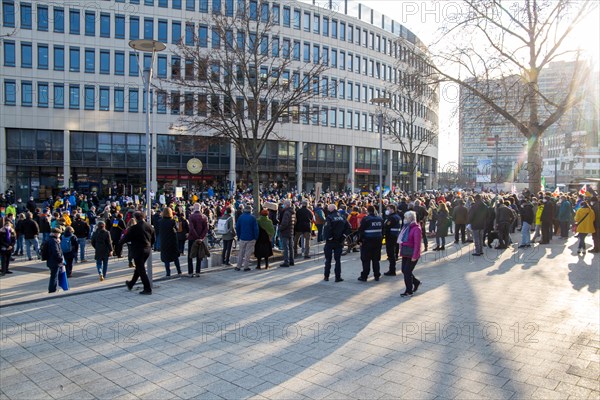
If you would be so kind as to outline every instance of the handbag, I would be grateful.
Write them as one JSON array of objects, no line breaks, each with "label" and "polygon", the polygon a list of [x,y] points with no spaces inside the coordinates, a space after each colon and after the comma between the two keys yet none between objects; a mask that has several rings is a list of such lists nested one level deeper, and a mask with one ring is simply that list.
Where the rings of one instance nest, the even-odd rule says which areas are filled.
[{"label": "handbag", "polygon": [[59,286],[65,291],[69,290],[68,280],[66,272],[64,265],[62,265],[59,269],[58,282]]},{"label": "handbag", "polygon": [[401,246],[400,255],[403,257],[412,257],[414,251],[413,248],[408,246],[403,245]]},{"label": "handbag", "polygon": [[577,229],[578,225],[582,223],[587,217],[590,213],[589,212],[577,223],[573,224],[572,229],[572,231],[574,234],[577,233]]}]

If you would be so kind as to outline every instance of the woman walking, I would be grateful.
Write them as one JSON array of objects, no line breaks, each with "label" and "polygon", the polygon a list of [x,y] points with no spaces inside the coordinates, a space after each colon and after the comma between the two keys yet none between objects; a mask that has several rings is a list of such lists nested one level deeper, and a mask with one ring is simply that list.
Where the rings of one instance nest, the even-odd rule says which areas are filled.
[{"label": "woman walking", "polygon": [[595,233],[595,220],[597,217],[594,212],[589,206],[588,201],[583,201],[580,207],[577,211],[575,217],[575,222],[577,225],[576,231],[577,231],[579,239],[578,250],[578,254],[584,255],[586,254],[585,245],[585,239],[588,233],[592,234]]},{"label": "woman walking", "polygon": [[92,235],[91,244],[95,251],[95,255],[96,265],[100,281],[103,281],[106,277],[109,257],[112,253],[113,249],[113,244],[110,233],[106,229],[106,225],[104,221],[98,221],[94,234]]},{"label": "woman walking", "polygon": [[446,204],[440,201],[436,216],[436,248],[432,249],[435,251],[441,250],[445,250],[445,241],[448,234],[448,230],[450,223],[449,211]]},{"label": "woman walking", "polygon": [[400,245],[400,254],[402,258],[402,271],[406,288],[404,293],[401,294],[401,297],[408,297],[413,295],[418,289],[421,283],[413,274],[414,269],[421,254],[421,236],[422,234],[420,225],[416,221],[416,215],[414,211],[408,211],[404,217],[405,224],[398,238],[398,242]]},{"label": "woman walking", "polygon": [[161,261],[164,262],[167,277],[171,277],[170,263],[174,262],[178,275],[181,275],[181,269],[179,259],[180,252],[178,244],[176,223],[173,218],[173,210],[169,207],[165,207],[162,213],[161,218],[158,223],[158,233],[160,244]]},{"label": "woman walking", "polygon": [[122,258],[122,252],[123,246],[119,243],[124,231],[126,228],[126,226],[121,213],[117,212],[115,216],[112,221],[112,225],[110,231],[111,239],[114,244],[114,250],[115,254],[118,258]]},{"label": "woman walking", "polygon": [[275,232],[275,230],[272,221],[268,217],[268,209],[264,209],[260,212],[260,216],[257,221],[259,228],[259,235],[255,245],[254,253],[257,260],[257,265],[256,269],[261,269],[261,259],[265,258],[265,269],[269,269],[269,259],[273,254],[271,243],[271,239]]},{"label": "woman walking", "polygon": [[78,242],[73,229],[71,226],[68,226],[62,235],[60,243],[61,243],[61,248],[63,255],[67,277],[70,278],[72,273],[74,260],[77,254],[78,248]]}]

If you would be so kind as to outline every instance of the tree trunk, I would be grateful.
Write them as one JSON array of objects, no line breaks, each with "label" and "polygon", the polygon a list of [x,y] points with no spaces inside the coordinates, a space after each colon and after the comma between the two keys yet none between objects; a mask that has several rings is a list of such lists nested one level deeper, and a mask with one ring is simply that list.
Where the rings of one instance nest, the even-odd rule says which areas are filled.
[{"label": "tree trunk", "polygon": [[255,164],[250,165],[250,169],[253,183],[253,192],[252,190],[254,206],[253,207],[254,215],[258,218],[260,211],[260,187],[258,163],[253,163]]},{"label": "tree trunk", "polygon": [[542,165],[540,141],[538,134],[531,134],[528,145],[528,173],[529,189],[532,194],[535,194],[541,190],[541,185]]},{"label": "tree trunk", "polygon": [[418,181],[417,178],[417,161],[416,154],[411,154],[410,159],[410,173],[409,177],[410,181],[410,191],[414,193],[417,192]]}]

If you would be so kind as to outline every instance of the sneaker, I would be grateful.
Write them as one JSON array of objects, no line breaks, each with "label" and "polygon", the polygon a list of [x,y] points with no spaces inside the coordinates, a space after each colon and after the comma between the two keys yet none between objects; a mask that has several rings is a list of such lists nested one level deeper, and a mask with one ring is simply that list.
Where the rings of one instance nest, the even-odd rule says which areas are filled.
[{"label": "sneaker", "polygon": [[242,270],[238,267],[235,267],[234,269],[235,271],[239,271]]},{"label": "sneaker", "polygon": [[132,290],[133,286],[130,281],[126,280],[126,282],[125,282],[128,289],[130,291]]},{"label": "sneaker", "polygon": [[30,261],[32,261],[32,258],[30,257],[27,259]]},{"label": "sneaker", "polygon": [[378,275],[374,277],[375,282],[376,281],[379,281],[380,279],[380,275]]},{"label": "sneaker", "polygon": [[13,274],[13,271],[7,270],[9,271],[4,272],[7,274]]},{"label": "sneaker", "polygon": [[295,265],[294,262],[290,262],[289,265],[291,267]]},{"label": "sneaker", "polygon": [[103,275],[101,273],[99,276],[99,281],[104,281],[105,279]]},{"label": "sneaker", "polygon": [[394,272],[388,271],[383,274],[385,276],[396,276],[396,273]]},{"label": "sneaker", "polygon": [[413,293],[407,292],[402,293],[400,296],[403,297],[409,297],[413,296]]},{"label": "sneaker", "polygon": [[311,259],[311,256],[307,255],[306,256],[305,254],[304,259]]},{"label": "sneaker", "polygon": [[142,290],[144,291],[139,292],[139,294],[144,295],[150,295],[153,293],[150,291]]},{"label": "sneaker", "polygon": [[282,264],[278,267],[286,268],[290,267],[290,265],[286,263]]},{"label": "sneaker", "polygon": [[329,277],[327,276],[325,276],[324,279],[324,281],[329,281]]},{"label": "sneaker", "polygon": [[361,276],[362,277],[358,277],[358,281],[366,282],[367,280],[367,278],[365,278]]},{"label": "sneaker", "polygon": [[335,282],[342,282],[345,280],[341,278],[337,278],[336,277]]},{"label": "sneaker", "polygon": [[247,267],[243,269],[245,270],[243,271],[251,271],[251,268]]},{"label": "sneaker", "polygon": [[484,253],[473,253],[470,255],[475,256],[480,256]]}]

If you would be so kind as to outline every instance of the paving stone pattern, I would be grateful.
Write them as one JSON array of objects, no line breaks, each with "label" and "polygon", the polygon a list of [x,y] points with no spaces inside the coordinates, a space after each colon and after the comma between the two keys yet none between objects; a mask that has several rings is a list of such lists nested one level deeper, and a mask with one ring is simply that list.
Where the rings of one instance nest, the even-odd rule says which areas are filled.
[{"label": "paving stone pattern", "polygon": [[[91,291],[75,296],[49,296],[44,292],[47,274],[36,274],[44,280],[27,280],[23,271],[0,279],[1,318],[0,369],[0,399],[135,399],[248,399],[488,399],[600,399],[599,255],[576,256],[576,238],[563,242],[519,252],[514,248],[501,252],[486,248],[486,257],[471,257],[472,248],[452,246],[443,254],[427,252],[414,273],[424,282],[415,297],[404,299],[399,296],[404,290],[402,275],[359,283],[360,260],[357,252],[343,257],[343,283],[322,281],[322,256],[300,261],[294,267],[238,273],[228,268],[193,279],[181,278],[158,282],[152,296],[142,296],[121,286],[98,292],[99,284],[89,282]],[[48,299],[28,304],[9,304],[21,292],[28,299]],[[131,271],[124,267],[118,276],[122,281]]]}]

